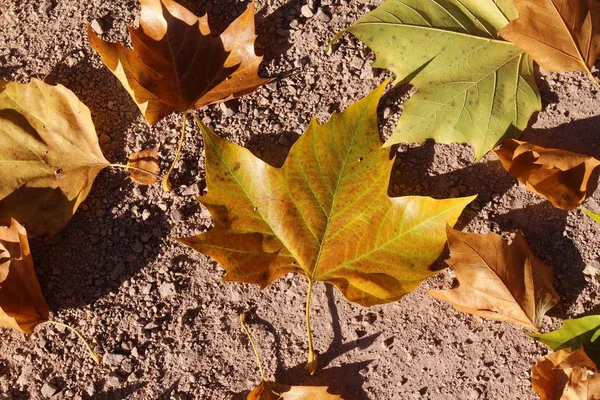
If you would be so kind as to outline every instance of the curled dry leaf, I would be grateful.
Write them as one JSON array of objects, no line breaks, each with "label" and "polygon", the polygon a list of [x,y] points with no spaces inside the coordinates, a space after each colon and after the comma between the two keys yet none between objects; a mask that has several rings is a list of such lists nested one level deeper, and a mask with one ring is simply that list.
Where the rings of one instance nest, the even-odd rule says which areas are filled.
[{"label": "curled dry leaf", "polygon": [[527,189],[549,200],[555,207],[567,210],[576,209],[587,197],[589,180],[595,168],[600,165],[600,161],[592,157],[559,149],[551,149],[508,138],[496,152],[506,170],[521,182],[526,185]]},{"label": "curled dry leaf", "polygon": [[460,283],[460,287],[449,290],[435,290],[426,292],[434,297],[452,303],[456,310],[491,319],[515,323],[538,333],[544,314],[558,303],[559,297],[553,288],[554,273],[553,268],[545,264],[531,253],[523,236],[518,232],[510,246],[496,233],[482,234],[463,233],[448,227],[447,232],[451,258],[446,261],[454,270]]},{"label": "curled dry leaf", "polygon": [[186,111],[214,103],[236,98],[249,93],[271,80],[258,77],[258,68],[262,60],[254,51],[255,32],[254,3],[219,36],[212,36],[206,15],[198,17],[182,6],[171,0],[141,0],[140,28],[129,28],[133,46],[131,51],[121,44],[105,42],[97,36],[88,23],[88,36],[92,48],[100,54],[105,65],[113,72],[133,98],[149,124],[153,125],[176,110]]},{"label": "curled dry leaf", "polygon": [[30,237],[58,232],[66,225],[80,204],[87,196],[98,173],[110,164],[102,154],[89,109],[69,90],[62,85],[52,86],[34,78],[29,84],[11,82],[0,85],[0,162],[0,219],[14,218],[27,227]]},{"label": "curled dry leaf", "polygon": [[[138,169],[129,169],[130,177],[133,181],[143,185],[150,185],[156,182],[158,177],[154,176],[160,172],[160,167],[158,161],[158,152],[159,148],[158,146],[152,149],[148,149],[133,153],[129,158],[127,165]],[[151,173],[143,172],[147,171]]]},{"label": "curled dry leaf", "polygon": [[541,109],[541,99],[534,79],[532,59],[521,49],[512,43],[498,39],[497,32],[510,22],[508,18],[517,15],[511,0],[388,0],[361,18],[353,25],[337,35],[336,39],[345,32],[353,34],[376,53],[377,58],[373,66],[390,70],[396,75],[397,82],[411,83],[418,91],[406,102],[397,126],[386,146],[408,141],[422,142],[431,137],[439,143],[468,142],[473,144],[477,160],[495,147],[503,137],[519,137],[533,114]]},{"label": "curled dry leaf", "polygon": [[543,334],[533,334],[529,336],[542,342],[555,351],[567,348],[575,349],[582,347],[588,356],[598,365],[600,365],[600,315],[592,315],[574,319],[564,320],[561,328],[554,331]]},{"label": "curled dry leaf", "polygon": [[201,124],[205,142],[208,195],[198,199],[210,210],[216,226],[206,233],[178,240],[215,259],[228,270],[224,280],[259,284],[263,287],[285,274],[294,272],[306,276],[310,282],[323,281],[336,285],[348,300],[367,306],[394,301],[411,291],[423,280],[437,273],[428,269],[442,251],[445,242],[444,231],[446,224],[454,224],[464,208],[474,197],[438,200],[427,197],[411,196],[390,198],[387,194],[393,160],[388,149],[381,148],[377,122],[377,105],[386,82],[365,98],[352,105],[341,114],[334,113],[326,124],[320,126],[314,118],[305,132],[291,149],[283,167],[275,168],[255,157],[250,151],[220,138]]},{"label": "curled dry leaf", "polygon": [[532,367],[532,386],[535,391],[540,394],[541,400],[600,400],[600,373],[594,363],[590,360],[581,348],[573,352],[569,349],[562,349],[539,360],[537,364]]},{"label": "curled dry leaf", "polygon": [[254,388],[247,396],[247,400],[339,400],[343,398],[341,396],[328,393],[328,387],[306,386],[289,386],[270,381],[263,381],[260,385]]},{"label": "curled dry leaf", "polygon": [[517,45],[529,53],[535,61],[547,70],[560,72],[575,71],[584,71],[588,73],[600,55],[600,2],[596,0],[514,0],[520,17],[514,20],[499,32],[501,36]]},{"label": "curled dry leaf", "polygon": [[10,227],[0,227],[0,325],[11,328],[17,329],[25,333],[31,333],[38,324],[48,321],[49,317],[49,308],[43,296],[34,270],[33,261],[28,242],[26,229],[15,220],[11,219]]}]

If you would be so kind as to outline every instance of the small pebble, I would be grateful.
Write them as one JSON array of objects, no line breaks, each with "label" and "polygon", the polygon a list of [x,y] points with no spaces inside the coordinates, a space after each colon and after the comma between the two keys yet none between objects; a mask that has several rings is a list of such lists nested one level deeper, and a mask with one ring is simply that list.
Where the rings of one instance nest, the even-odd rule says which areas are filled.
[{"label": "small pebble", "polygon": [[126,357],[125,356],[121,354],[111,353],[107,353],[103,355],[103,363],[110,366],[119,366],[123,361]]},{"label": "small pebble", "polygon": [[103,34],[103,30],[100,23],[99,23],[97,19],[94,19],[91,23],[91,27],[94,32],[99,35],[101,35]]},{"label": "small pebble", "polygon": [[58,390],[55,386],[50,383],[46,382],[45,382],[41,389],[41,393],[43,397],[48,398],[50,398],[55,395]]},{"label": "small pebble", "polygon": [[309,18],[313,17],[314,14],[308,5],[304,5],[301,9],[301,13],[305,18]]},{"label": "small pebble", "polygon": [[172,283],[162,283],[159,288],[159,292],[162,298],[167,298],[175,294],[176,294],[176,289],[174,284]]}]

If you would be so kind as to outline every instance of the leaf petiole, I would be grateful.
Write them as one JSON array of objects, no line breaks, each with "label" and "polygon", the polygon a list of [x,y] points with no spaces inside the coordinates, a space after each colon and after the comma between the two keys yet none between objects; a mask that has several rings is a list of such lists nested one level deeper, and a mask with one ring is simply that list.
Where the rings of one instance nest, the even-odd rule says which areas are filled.
[{"label": "leaf petiole", "polygon": [[59,322],[51,320],[50,320],[46,322],[48,322],[57,325],[62,326],[68,329],[77,335],[82,342],[83,342],[87,349],[90,355],[97,364],[102,364],[102,356],[94,352],[91,346],[81,334],[74,328],[66,324]]},{"label": "leaf petiole", "polygon": [[242,313],[241,315],[240,313],[240,319],[241,325],[249,340],[256,358],[257,362],[260,372],[261,376],[261,380],[264,382],[266,381],[264,371],[260,357],[256,346],[250,331],[245,322],[246,317],[246,313]]},{"label": "leaf petiole", "polygon": [[187,111],[183,111],[182,128],[179,142],[174,161],[171,165],[167,174],[163,177],[162,182],[163,191],[166,193],[172,191],[172,187],[169,180],[177,162],[178,162],[185,137],[186,133],[186,127]]},{"label": "leaf petiole", "polygon": [[127,170],[134,170],[151,175],[157,178],[163,178],[159,175],[144,169],[128,165],[122,164],[109,164],[108,166],[116,168],[121,168]]},{"label": "leaf petiole", "polygon": [[590,78],[592,80],[596,87],[600,88],[600,83],[593,74],[590,68],[586,65],[586,67],[585,65],[586,71]]},{"label": "leaf petiole", "polygon": [[308,278],[308,285],[306,301],[306,325],[308,344],[309,348],[308,353],[308,359],[304,369],[308,371],[312,376],[316,372],[318,365],[318,360],[317,356],[314,351],[310,319],[310,308],[312,292],[313,283],[312,279]]}]

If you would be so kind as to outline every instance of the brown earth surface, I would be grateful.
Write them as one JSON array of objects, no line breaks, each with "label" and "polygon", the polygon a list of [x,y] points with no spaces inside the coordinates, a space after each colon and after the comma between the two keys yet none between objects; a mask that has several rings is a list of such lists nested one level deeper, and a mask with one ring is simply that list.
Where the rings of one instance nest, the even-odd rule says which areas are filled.
[{"label": "brown earth surface", "polygon": [[[209,213],[193,197],[205,191],[203,143],[197,126],[191,126],[175,178],[177,189],[165,195],[159,185],[143,188],[131,182],[121,170],[102,171],[87,199],[65,230],[56,236],[32,240],[32,249],[41,286],[55,319],[78,327],[105,358],[105,366],[94,365],[75,336],[50,324],[39,326],[31,336],[3,329],[0,345],[0,397],[8,399],[227,399],[252,388],[261,378],[238,317],[241,311],[252,309],[251,326],[269,378],[288,384],[326,385],[350,399],[536,399],[530,385],[530,366],[548,350],[525,335],[523,328],[459,313],[450,306],[423,294],[426,289],[449,288],[454,274],[446,269],[397,303],[366,308],[348,302],[330,285],[316,284],[312,307],[314,338],[323,368],[313,377],[303,370],[307,348],[304,326],[305,279],[287,275],[262,291],[251,285],[221,282],[224,271],[216,262],[170,239],[206,231],[212,225]],[[242,99],[198,110],[199,117],[219,135],[244,146],[273,165],[281,165],[289,149],[315,114],[321,122],[374,89],[389,73],[372,69],[373,53],[348,34],[328,53],[327,46],[333,35],[382,2],[372,0],[256,0],[258,52],[265,55],[262,74],[276,80]],[[600,228],[579,210],[568,212],[553,208],[549,202],[527,191],[503,169],[493,153],[473,164],[471,146],[426,144],[398,146],[390,187],[390,195],[429,195],[437,198],[480,195],[464,212],[457,226],[472,232],[498,232],[508,239],[520,228],[536,255],[556,268],[556,288],[563,301],[544,319],[544,332],[559,327],[561,320],[599,312],[600,282],[594,277],[600,270]],[[86,42],[85,21],[97,20],[106,40],[127,42],[126,24],[138,24],[138,0],[0,0],[0,78],[25,82],[34,77],[69,87],[91,110],[104,154],[113,163],[126,163],[129,153],[160,144],[164,172],[173,158],[182,117],[174,114],[150,129],[127,93]],[[524,138],[537,144],[585,153],[599,158],[600,93],[587,76],[578,73],[556,74],[538,70],[537,75],[544,106]],[[211,25],[219,33],[250,4],[247,0],[180,1],[198,15],[208,12]],[[407,86],[388,90],[380,105],[383,137],[389,137],[409,92]],[[600,213],[600,190],[583,207]],[[434,266],[442,268],[446,253]]]}]

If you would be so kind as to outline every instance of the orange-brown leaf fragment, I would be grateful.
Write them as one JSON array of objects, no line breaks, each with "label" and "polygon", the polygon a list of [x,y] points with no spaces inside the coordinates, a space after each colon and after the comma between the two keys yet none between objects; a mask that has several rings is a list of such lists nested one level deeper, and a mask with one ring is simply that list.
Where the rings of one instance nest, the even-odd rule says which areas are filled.
[{"label": "orange-brown leaf fragment", "polygon": [[588,357],[583,349],[581,348],[573,352],[569,349],[562,349],[541,359],[532,368],[532,387],[539,394],[541,400],[600,400],[600,373],[594,363]]},{"label": "orange-brown leaf fragment", "polygon": [[551,149],[508,138],[496,152],[506,170],[521,182],[526,185],[527,189],[549,200],[555,207],[567,210],[573,210],[583,203],[587,196],[589,180],[595,168],[600,165],[600,161],[592,157],[559,149]]},{"label": "orange-brown leaf fragment", "polygon": [[577,71],[584,71],[588,73],[600,55],[600,3],[596,0],[514,0],[520,16],[511,22],[503,29],[499,33],[502,37],[514,43],[526,51],[543,67],[549,70],[558,72]]},{"label": "orange-brown leaf fragment", "polygon": [[25,333],[31,333],[38,324],[48,321],[49,315],[49,308],[43,296],[34,271],[33,262],[28,242],[26,229],[12,218],[10,227],[0,227],[0,325],[11,328],[17,329]]},{"label": "orange-brown leaf fragment", "polygon": [[[158,146],[152,149],[148,149],[133,153],[130,156],[127,165],[138,169],[130,169],[129,168],[130,178],[134,181],[143,185],[150,185],[157,181],[157,177],[155,175],[160,172],[160,167],[158,161],[158,152],[159,148]],[[147,171],[153,174],[142,172]],[[144,171],[137,170],[140,169]]]},{"label": "orange-brown leaf fragment", "polygon": [[436,290],[426,292],[434,297],[452,303],[457,310],[479,316],[496,320],[512,322],[538,333],[544,314],[560,300],[553,287],[554,273],[553,268],[544,263],[531,253],[523,236],[518,232],[510,246],[496,233],[482,234],[463,233],[447,226],[447,234],[451,257],[445,262],[453,268],[460,283],[459,287],[449,290]]},{"label": "orange-brown leaf fragment", "polygon": [[182,6],[172,0],[141,0],[140,28],[129,28],[133,46],[131,51],[121,44],[102,41],[88,23],[88,36],[92,48],[100,54],[105,65],[113,72],[133,98],[149,124],[153,125],[176,110],[185,111],[248,94],[270,80],[258,77],[258,68],[262,60],[255,52],[254,3],[219,36],[212,36],[206,15],[198,17]]},{"label": "orange-brown leaf fragment", "polygon": [[291,386],[269,381],[263,381],[248,394],[247,400],[339,400],[343,397],[329,393],[327,387],[307,386]]}]

